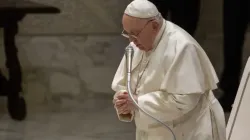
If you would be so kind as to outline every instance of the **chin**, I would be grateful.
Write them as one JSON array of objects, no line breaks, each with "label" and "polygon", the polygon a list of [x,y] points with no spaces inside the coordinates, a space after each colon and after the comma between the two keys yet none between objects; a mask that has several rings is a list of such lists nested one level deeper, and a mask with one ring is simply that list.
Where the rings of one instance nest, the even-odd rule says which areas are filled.
[{"label": "chin", "polygon": [[144,50],[144,46],[143,48],[142,45],[137,45],[135,46],[141,50]]},{"label": "chin", "polygon": [[145,48],[141,47],[137,47],[141,50],[145,50]]}]

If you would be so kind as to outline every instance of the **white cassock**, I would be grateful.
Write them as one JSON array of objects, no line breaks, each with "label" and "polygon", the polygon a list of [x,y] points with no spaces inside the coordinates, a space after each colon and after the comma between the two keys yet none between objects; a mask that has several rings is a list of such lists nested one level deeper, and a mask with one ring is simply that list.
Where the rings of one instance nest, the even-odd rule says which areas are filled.
[{"label": "white cassock", "polygon": [[[200,46],[191,36],[178,26],[168,21],[164,21],[163,25],[155,40],[154,49],[150,52],[146,52],[139,50],[132,42],[131,44],[134,48],[134,55],[132,65],[132,77],[131,81],[132,89],[138,96],[138,104],[146,111],[155,117],[168,124],[175,133],[177,140],[226,140],[225,123],[224,114],[222,108],[217,100],[214,96],[212,90],[217,88],[218,79],[209,59],[206,54]],[[136,128],[136,140],[172,140],[172,135],[166,128],[140,111],[133,111],[131,117],[127,117],[118,113],[118,117],[121,121],[130,122],[135,120]],[[126,90],[126,59],[124,56],[116,73],[112,84],[112,88],[116,93],[122,90]]]}]

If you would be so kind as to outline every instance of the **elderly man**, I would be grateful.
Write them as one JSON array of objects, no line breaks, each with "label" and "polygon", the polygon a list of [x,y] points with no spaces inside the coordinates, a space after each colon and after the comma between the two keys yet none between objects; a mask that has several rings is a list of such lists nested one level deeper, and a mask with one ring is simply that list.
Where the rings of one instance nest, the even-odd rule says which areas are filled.
[{"label": "elderly man", "polygon": [[[176,25],[162,18],[154,4],[146,0],[134,0],[126,8],[122,21],[124,30],[122,35],[129,39],[131,45],[134,49],[134,55],[132,65],[131,84],[134,97],[142,108],[153,116],[166,123],[172,129],[176,136],[177,140],[226,140],[224,113],[219,103],[213,94],[212,90],[217,88],[218,79],[214,70],[207,56],[198,43],[185,31]],[[135,119],[136,129],[136,140],[172,140],[172,134],[162,125],[153,120],[135,107],[132,102],[126,90],[126,59],[124,56],[113,79],[112,88],[115,92],[113,101],[118,117],[121,121],[130,122]]]}]

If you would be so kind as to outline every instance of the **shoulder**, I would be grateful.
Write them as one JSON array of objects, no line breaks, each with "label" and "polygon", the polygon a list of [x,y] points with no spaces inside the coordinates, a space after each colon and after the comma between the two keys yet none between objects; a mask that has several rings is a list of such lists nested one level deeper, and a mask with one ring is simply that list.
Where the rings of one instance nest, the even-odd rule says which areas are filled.
[{"label": "shoulder", "polygon": [[196,40],[189,34],[184,30],[178,26],[173,23],[169,22],[168,23],[168,39],[170,47],[173,47],[176,53],[182,53],[188,51],[196,52],[194,51],[198,48],[200,48],[200,46]]}]

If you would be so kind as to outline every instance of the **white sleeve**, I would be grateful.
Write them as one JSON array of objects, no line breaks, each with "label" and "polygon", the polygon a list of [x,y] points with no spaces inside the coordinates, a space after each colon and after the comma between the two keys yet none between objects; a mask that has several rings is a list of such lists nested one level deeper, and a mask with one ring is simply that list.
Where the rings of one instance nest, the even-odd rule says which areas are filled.
[{"label": "white sleeve", "polygon": [[123,57],[116,72],[112,82],[111,88],[113,88],[111,89],[117,92],[121,90],[126,90],[126,80],[125,76],[126,74],[125,59],[126,59],[124,55]]},{"label": "white sleeve", "polygon": [[[158,119],[165,122],[172,121],[182,116],[190,111],[195,108],[199,101],[202,94],[198,93],[190,94],[172,94],[164,92],[158,91],[155,92],[147,93],[143,95],[138,97],[138,105],[147,112]],[[140,118],[148,122],[152,122],[152,119],[150,118],[142,112],[140,110],[139,115],[140,113]]]}]

